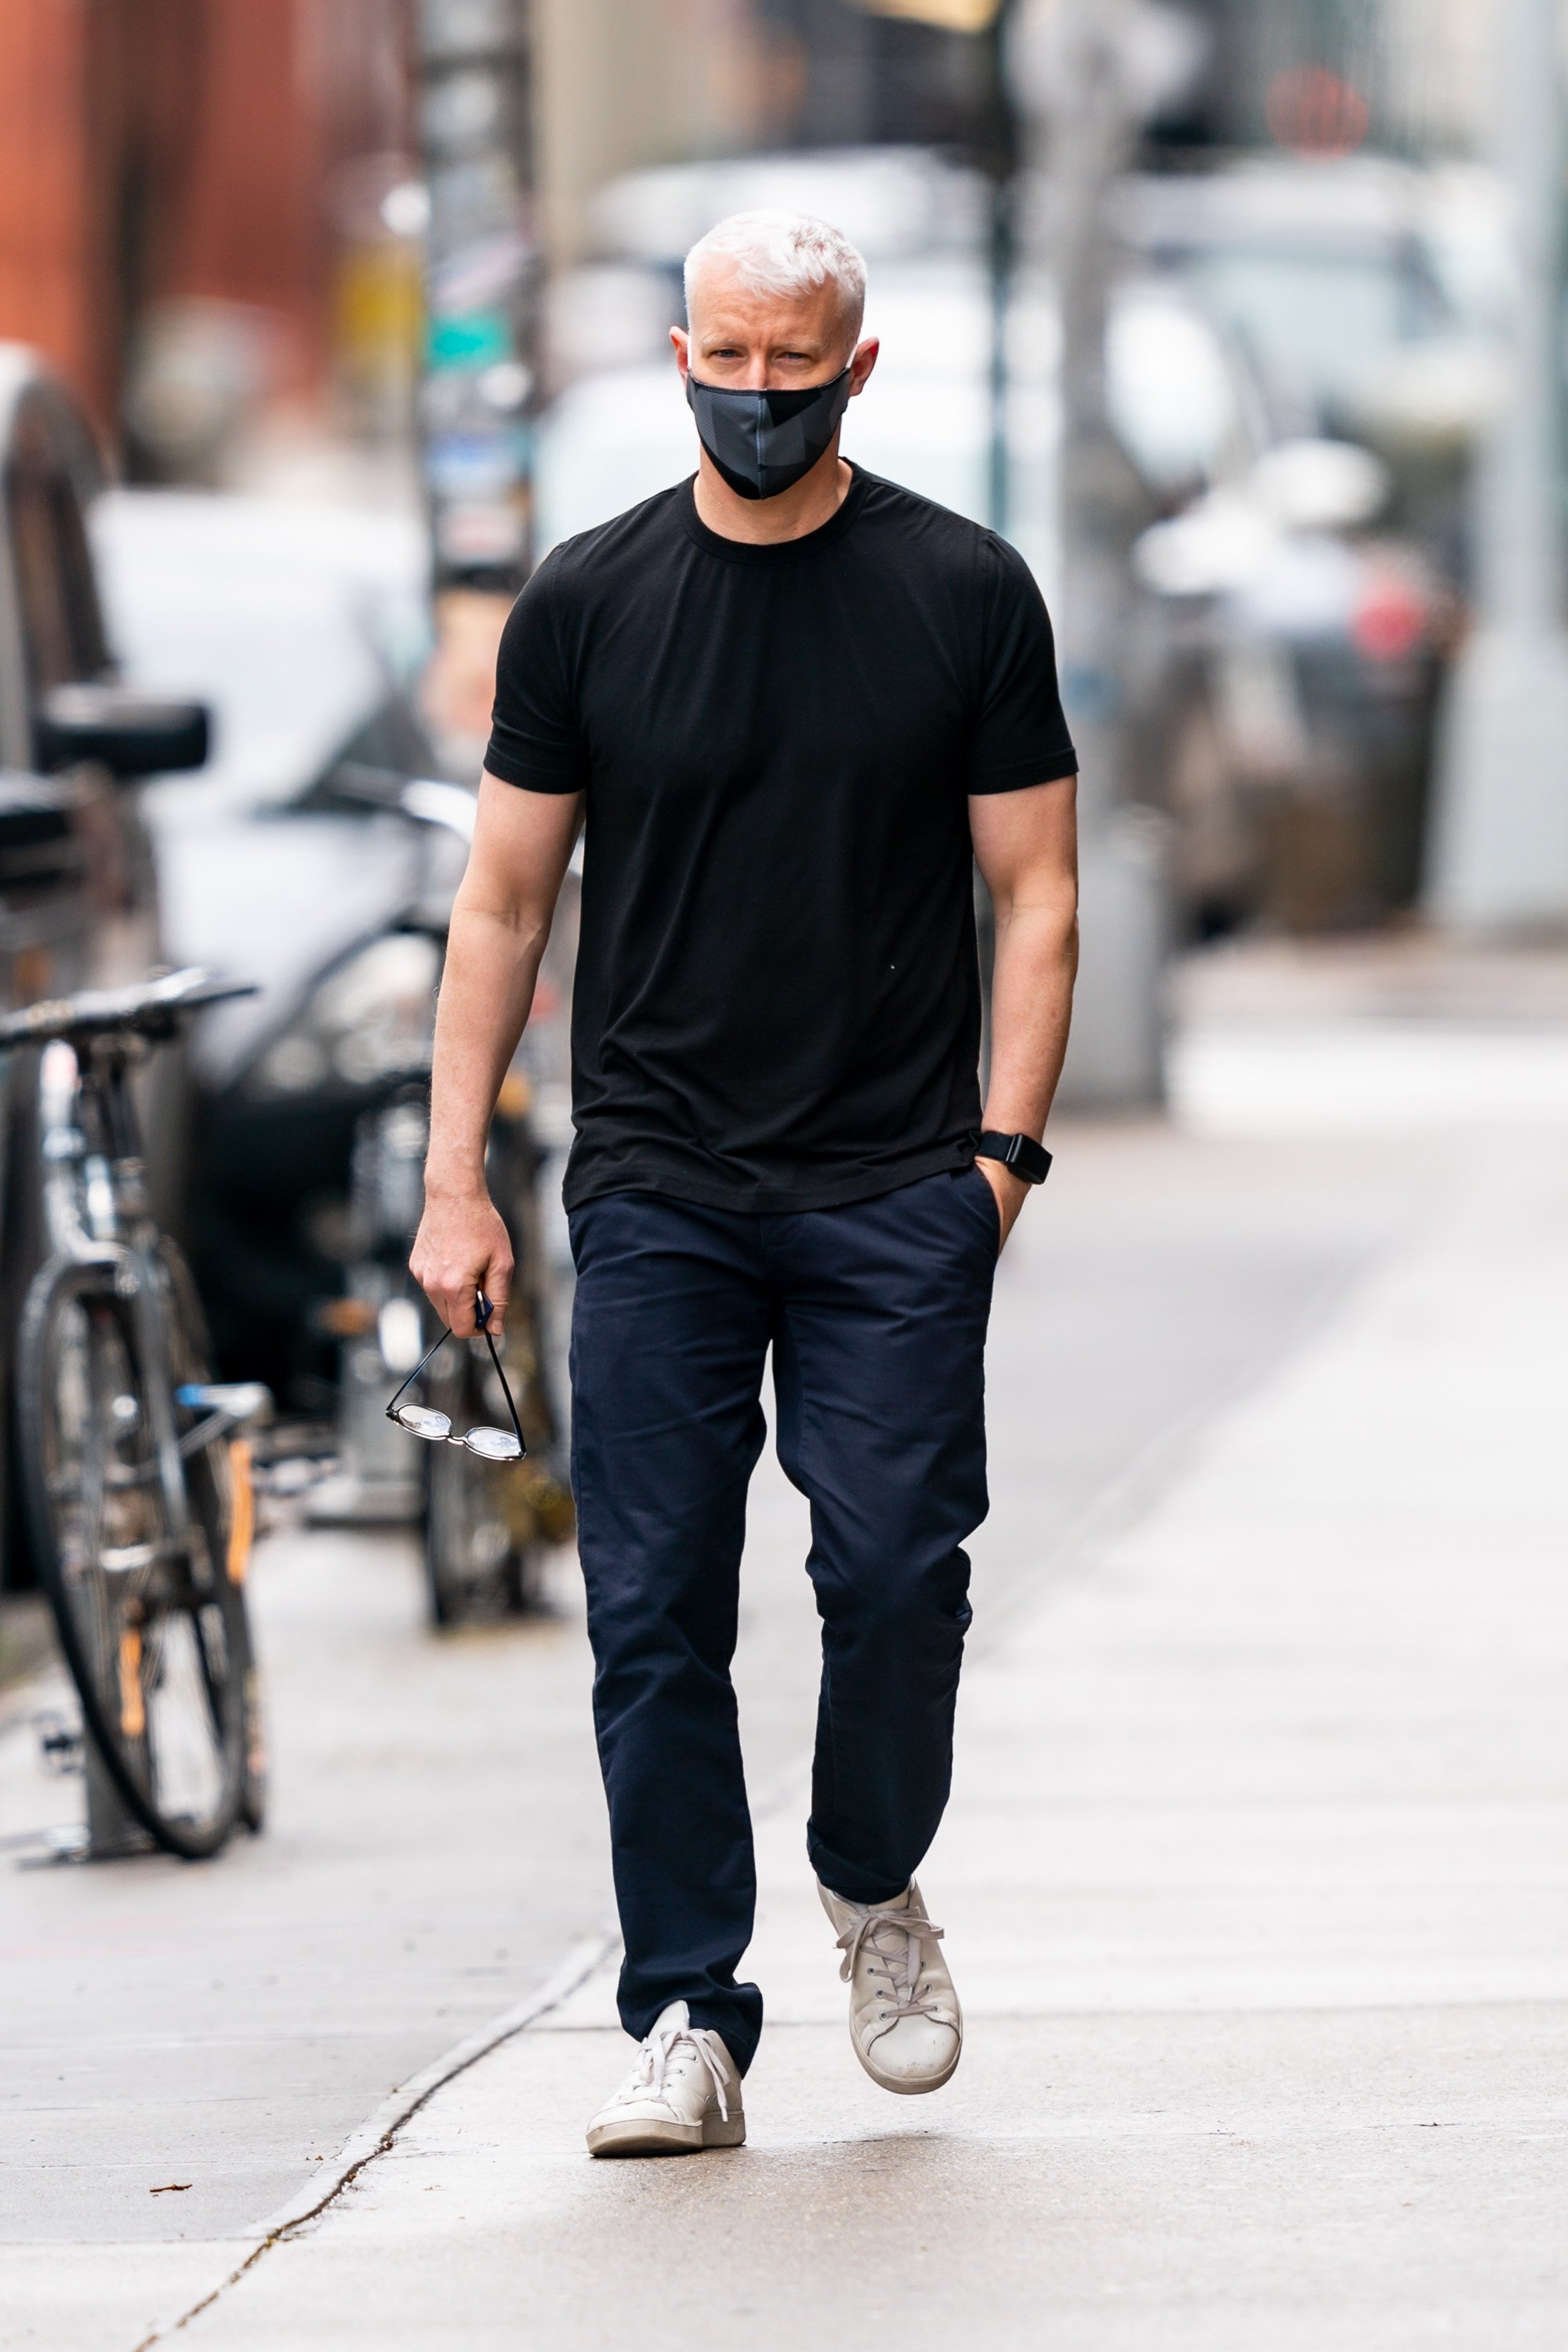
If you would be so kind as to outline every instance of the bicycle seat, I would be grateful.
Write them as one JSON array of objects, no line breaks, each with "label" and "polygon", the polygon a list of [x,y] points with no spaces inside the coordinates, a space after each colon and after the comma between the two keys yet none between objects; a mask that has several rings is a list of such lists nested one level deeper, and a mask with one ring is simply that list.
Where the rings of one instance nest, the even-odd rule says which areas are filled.
[{"label": "bicycle seat", "polygon": [[259,992],[257,982],[224,980],[194,966],[155,979],[112,989],[82,991],[67,997],[44,1001],[0,1017],[0,1046],[48,1042],[58,1038],[79,1043],[95,1035],[122,1033],[165,1039],[176,1034],[184,1019],[211,1004]]}]

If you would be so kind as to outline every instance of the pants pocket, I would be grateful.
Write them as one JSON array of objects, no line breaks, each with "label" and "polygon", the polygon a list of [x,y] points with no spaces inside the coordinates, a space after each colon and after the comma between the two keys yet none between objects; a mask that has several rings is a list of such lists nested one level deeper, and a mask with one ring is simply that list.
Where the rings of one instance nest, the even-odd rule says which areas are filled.
[{"label": "pants pocket", "polygon": [[955,1183],[971,1203],[983,1216],[993,1261],[998,1260],[1003,1241],[1000,1205],[987,1180],[974,1161],[956,1174]]}]

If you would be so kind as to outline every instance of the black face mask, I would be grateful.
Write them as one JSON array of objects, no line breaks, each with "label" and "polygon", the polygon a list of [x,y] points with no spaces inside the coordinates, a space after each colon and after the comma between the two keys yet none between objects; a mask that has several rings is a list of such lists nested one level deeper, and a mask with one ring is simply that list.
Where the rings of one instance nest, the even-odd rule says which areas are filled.
[{"label": "black face mask", "polygon": [[778,496],[805,476],[827,449],[850,397],[848,367],[826,384],[797,390],[749,391],[710,386],[687,374],[687,397],[695,415],[700,442],[726,483],[740,496],[754,501]]}]

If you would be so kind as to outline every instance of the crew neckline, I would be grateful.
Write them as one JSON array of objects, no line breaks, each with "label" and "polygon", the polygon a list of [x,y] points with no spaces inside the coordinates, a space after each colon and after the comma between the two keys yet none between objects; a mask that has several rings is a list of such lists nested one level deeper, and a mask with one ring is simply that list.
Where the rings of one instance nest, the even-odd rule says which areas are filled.
[{"label": "crew neckline", "polygon": [[853,478],[846,496],[833,515],[814,530],[793,539],[772,542],[756,542],[732,539],[711,530],[700,518],[695,505],[695,473],[682,485],[679,503],[683,525],[698,547],[723,561],[750,564],[780,562],[812,553],[842,535],[849,528],[863,505],[872,478],[848,459]]}]

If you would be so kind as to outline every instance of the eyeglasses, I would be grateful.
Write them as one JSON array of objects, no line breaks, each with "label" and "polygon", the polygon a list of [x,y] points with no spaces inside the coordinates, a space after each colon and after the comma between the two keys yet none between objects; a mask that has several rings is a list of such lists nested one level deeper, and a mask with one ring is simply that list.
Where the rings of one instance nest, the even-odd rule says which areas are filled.
[{"label": "eyeglasses", "polygon": [[489,1326],[494,1306],[480,1294],[477,1300],[476,1323],[483,1334],[513,1423],[511,1432],[485,1424],[470,1429],[464,1436],[454,1436],[449,1415],[418,1404],[403,1404],[400,1401],[452,1334],[447,1328],[402,1384],[385,1409],[387,1417],[409,1433],[427,1443],[444,1443],[464,1447],[484,1459],[497,1463],[521,1461],[528,1454],[516,1407]]}]

